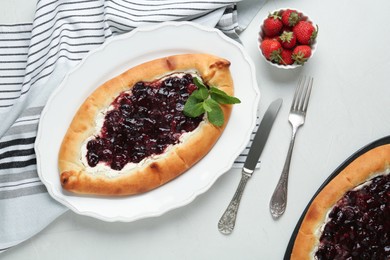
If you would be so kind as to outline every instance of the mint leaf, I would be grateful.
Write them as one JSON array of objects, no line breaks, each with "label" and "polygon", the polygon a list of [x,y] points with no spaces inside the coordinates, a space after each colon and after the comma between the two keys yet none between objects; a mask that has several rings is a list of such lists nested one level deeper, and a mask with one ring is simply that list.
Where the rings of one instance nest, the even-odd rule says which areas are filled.
[{"label": "mint leaf", "polygon": [[202,105],[205,111],[207,112],[211,112],[212,110],[212,109],[208,104],[208,102],[206,102],[207,100],[203,102]]},{"label": "mint leaf", "polygon": [[218,126],[222,126],[224,123],[224,115],[222,110],[220,106],[215,100],[211,99],[208,99],[203,102],[206,103],[211,109],[211,111],[207,111],[207,117],[208,119],[213,125]]},{"label": "mint leaf", "polygon": [[205,113],[206,113],[209,122],[216,126],[222,126],[224,123],[224,116],[223,111],[220,104],[236,104],[242,102],[237,98],[229,95],[223,91],[215,87],[209,87],[205,85],[199,77],[194,77],[193,81],[197,88],[189,97],[184,106],[184,110],[183,111],[186,116],[193,117],[197,117]]},{"label": "mint leaf", "polygon": [[203,88],[208,89],[206,85],[197,77],[194,77],[193,80],[194,83],[198,88],[199,89]]},{"label": "mint leaf", "polygon": [[194,80],[195,85],[199,88],[193,92],[192,93],[196,98],[202,100],[206,100],[209,96],[209,90],[206,86],[199,78],[195,77]]},{"label": "mint leaf", "polygon": [[210,90],[210,95],[212,99],[213,99],[220,104],[234,104],[241,103],[241,102],[238,98],[231,96],[227,94],[223,91],[215,87],[211,87]]},{"label": "mint leaf", "polygon": [[184,110],[183,111],[186,116],[193,117],[197,117],[206,112],[203,106],[203,101],[199,101],[197,98],[192,95],[191,95],[186,102],[184,106]]},{"label": "mint leaf", "polygon": [[209,94],[208,90],[204,88],[201,88],[196,90],[190,95],[192,96],[201,101],[202,101],[208,98]]}]

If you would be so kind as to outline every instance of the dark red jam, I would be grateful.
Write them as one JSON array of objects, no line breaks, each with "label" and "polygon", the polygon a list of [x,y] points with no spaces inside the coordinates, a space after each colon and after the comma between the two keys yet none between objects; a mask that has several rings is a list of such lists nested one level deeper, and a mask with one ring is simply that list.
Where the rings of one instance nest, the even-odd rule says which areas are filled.
[{"label": "dark red jam", "polygon": [[320,240],[319,248],[315,255],[317,259],[366,259],[381,260],[390,259],[390,174],[374,177],[371,183],[364,186],[360,189],[347,192],[344,197],[340,199],[329,215],[330,220],[326,225]]},{"label": "dark red jam", "polygon": [[102,129],[100,134],[92,139],[87,144],[87,160],[90,167],[94,167],[101,161],[115,170],[121,170],[128,162],[137,163],[149,156],[163,153],[169,145],[178,143],[180,137],[183,133],[193,131],[203,119],[203,115],[196,118],[191,118],[184,115],[183,112],[184,105],[189,96],[197,87],[193,82],[193,78],[191,74],[186,74],[182,77],[178,77],[173,75],[163,80],[152,82],[140,82],[136,83],[131,92],[123,92],[113,101],[112,105],[113,109],[108,111],[105,117]]}]

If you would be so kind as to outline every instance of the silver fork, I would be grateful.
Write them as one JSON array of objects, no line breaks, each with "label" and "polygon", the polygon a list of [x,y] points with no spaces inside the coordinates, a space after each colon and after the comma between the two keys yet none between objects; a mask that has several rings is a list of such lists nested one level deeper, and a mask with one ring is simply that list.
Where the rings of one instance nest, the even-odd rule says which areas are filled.
[{"label": "silver fork", "polygon": [[280,217],[285,211],[287,203],[287,196],[288,178],[292,153],[294,145],[296,133],[300,126],[304,125],[308,105],[312,87],[313,83],[313,78],[311,77],[302,76],[299,80],[297,89],[296,89],[292,103],[289,115],[289,121],[292,127],[292,135],[286,159],[279,181],[272,196],[270,203],[270,209],[271,215],[275,218]]}]

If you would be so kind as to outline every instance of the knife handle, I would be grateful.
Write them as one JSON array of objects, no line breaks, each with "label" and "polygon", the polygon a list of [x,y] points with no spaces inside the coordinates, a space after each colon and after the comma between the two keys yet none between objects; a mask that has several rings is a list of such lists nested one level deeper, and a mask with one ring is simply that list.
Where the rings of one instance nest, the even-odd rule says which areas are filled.
[{"label": "knife handle", "polygon": [[231,233],[233,233],[232,232],[234,228],[238,210],[242,195],[247,182],[251,176],[251,174],[249,174],[243,171],[241,179],[236,191],[232,199],[224,213],[220,219],[218,223],[218,230],[223,234],[227,235]]}]

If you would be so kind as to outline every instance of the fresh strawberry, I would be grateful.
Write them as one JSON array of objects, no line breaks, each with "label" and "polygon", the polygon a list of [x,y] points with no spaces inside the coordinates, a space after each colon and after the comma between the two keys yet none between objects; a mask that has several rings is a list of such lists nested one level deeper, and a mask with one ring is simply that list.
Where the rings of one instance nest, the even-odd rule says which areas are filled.
[{"label": "fresh strawberry", "polygon": [[314,40],[317,36],[318,30],[318,25],[316,29],[311,22],[307,21],[300,21],[295,27],[294,25],[293,31],[297,38],[298,42],[304,45],[310,45]]},{"label": "fresh strawberry", "polygon": [[292,58],[292,50],[284,49],[281,52],[280,57],[279,64],[284,65],[290,65],[294,63],[294,60]]},{"label": "fresh strawberry", "polygon": [[282,42],[279,36],[270,37],[266,36],[262,39],[264,40],[268,39],[266,40],[275,40],[281,43],[282,43]]},{"label": "fresh strawberry", "polygon": [[288,31],[292,31],[293,27],[283,25],[281,32]]},{"label": "fresh strawberry", "polygon": [[279,61],[280,58],[280,54],[282,50],[282,48],[281,43],[276,40],[270,39],[266,39],[261,42],[260,48],[263,54],[267,60],[271,61],[275,61],[275,62]]},{"label": "fresh strawberry", "polygon": [[280,36],[279,38],[281,42],[283,48],[290,49],[294,48],[296,44],[296,39],[295,34],[291,31],[284,31]]},{"label": "fresh strawberry", "polygon": [[305,63],[311,55],[311,47],[307,45],[299,45],[295,47],[292,53],[292,58],[294,61],[294,63],[299,64],[301,65]]},{"label": "fresh strawberry", "polygon": [[301,17],[301,15],[295,10],[288,9],[284,11],[281,17],[282,21],[285,26],[293,27],[294,26],[300,21]]},{"label": "fresh strawberry", "polygon": [[281,17],[278,12],[276,12],[274,13],[269,15],[263,24],[263,30],[266,36],[273,37],[273,36],[277,36],[280,32],[283,26],[283,24],[281,20]]}]

